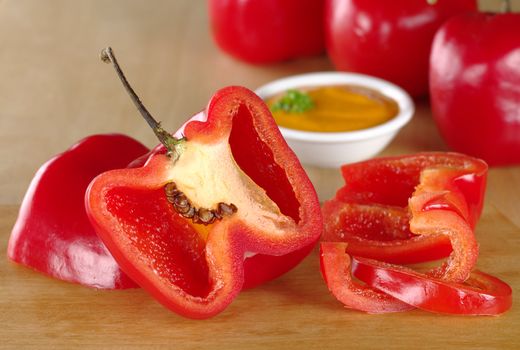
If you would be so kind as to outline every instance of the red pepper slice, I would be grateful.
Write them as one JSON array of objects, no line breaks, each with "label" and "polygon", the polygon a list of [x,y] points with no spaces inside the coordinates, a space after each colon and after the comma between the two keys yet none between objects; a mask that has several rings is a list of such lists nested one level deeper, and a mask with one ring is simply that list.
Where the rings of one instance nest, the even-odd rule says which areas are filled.
[{"label": "red pepper slice", "polygon": [[371,313],[377,313],[400,312],[415,308],[414,307],[378,290],[366,285],[363,285],[353,280],[351,273],[351,261],[350,257],[346,252],[346,248],[347,244],[343,243],[322,242],[320,245],[320,263],[322,275],[329,289],[334,296],[348,308]]},{"label": "red pepper slice", "polygon": [[424,310],[440,313],[472,315],[497,315],[505,312],[512,307],[512,290],[510,286],[497,278],[475,270],[464,283],[454,283],[428,277],[404,267],[387,264],[366,258],[352,257],[352,271],[355,276],[370,286],[379,290],[387,295]]},{"label": "red pepper slice", "polygon": [[[465,270],[469,274],[472,259],[476,257],[476,244],[470,233],[474,227],[481,213],[487,173],[487,165],[480,160],[455,153],[425,153],[411,156],[381,158],[344,166],[342,170],[346,185],[338,191],[335,198],[325,203],[323,209],[325,224],[324,241],[341,241],[349,243],[347,250],[350,254],[362,256],[394,263],[414,263],[438,259],[449,255],[451,248],[449,237],[438,229],[432,229],[438,224],[444,225],[444,219],[455,215],[454,222],[460,221],[455,217],[460,217],[467,227],[460,223],[453,223],[470,242],[465,247],[473,246],[468,250],[460,249],[453,255],[467,258]],[[411,220],[409,230],[406,224],[407,220]],[[459,244],[464,241],[456,240]]]},{"label": "red pepper slice", "polygon": [[84,203],[85,192],[88,185],[95,176],[108,170],[125,167],[131,161],[147,152],[147,148],[137,141],[124,135],[111,134],[109,135],[94,135],[83,139],[66,151],[56,156],[47,162],[39,169],[31,183],[22,203],[18,218],[11,234],[8,247],[8,257],[14,261],[58,279],[76,283],[91,287],[107,289],[123,289],[138,286],[122,272],[116,262],[96,234],[86,214]]},{"label": "red pepper slice", "polygon": [[[244,284],[244,259],[256,255],[282,256],[292,253],[308,251],[321,235],[322,219],[315,190],[293,152],[288,148],[266,106],[253,92],[241,87],[230,87],[218,91],[212,98],[205,112],[206,121],[191,121],[184,128],[185,141],[183,154],[176,160],[164,154],[154,154],[141,168],[113,170],[98,176],[90,185],[86,199],[87,211],[96,230],[124,271],[165,306],[182,315],[194,318],[206,318],[219,313],[233,300]],[[235,204],[237,211],[206,226],[195,223],[179,214],[165,196],[165,186],[172,182],[185,195],[193,207],[215,210],[218,203]]]}]

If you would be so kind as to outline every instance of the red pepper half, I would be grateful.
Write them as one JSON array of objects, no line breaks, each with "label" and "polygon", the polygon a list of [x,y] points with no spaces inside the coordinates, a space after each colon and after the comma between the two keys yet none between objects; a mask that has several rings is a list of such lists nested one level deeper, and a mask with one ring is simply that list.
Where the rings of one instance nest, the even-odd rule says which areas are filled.
[{"label": "red pepper half", "polygon": [[479,271],[473,271],[470,277],[463,283],[454,283],[428,277],[405,267],[387,264],[369,259],[354,257],[352,261],[352,271],[355,276],[370,286],[379,290],[389,298],[394,297],[410,305],[432,312],[452,314],[475,315],[495,315],[503,313],[510,309],[512,305],[512,288],[504,282],[494,277]]},{"label": "red pepper half", "polygon": [[[326,202],[323,207],[323,214],[326,219],[323,241],[348,242],[347,253],[394,263],[414,263],[438,259],[449,255],[454,241],[458,248],[453,255],[465,261],[461,269],[468,273],[476,258],[477,248],[472,231],[481,213],[486,182],[487,168],[485,163],[477,159],[454,153],[425,153],[411,156],[381,158],[344,166],[342,170],[346,185],[338,191],[335,198]],[[442,230],[447,224],[451,228],[457,228],[457,233],[448,234]],[[465,236],[463,240],[456,238]]]},{"label": "red pepper half", "polygon": [[322,275],[329,289],[334,296],[348,308],[371,313],[378,313],[399,312],[413,309],[414,307],[378,290],[360,283],[353,280],[351,273],[351,258],[346,252],[346,248],[347,244],[343,243],[323,242],[320,246],[320,264]]},{"label": "red pepper half", "polygon": [[[244,259],[267,255],[282,256],[300,251],[310,251],[309,247],[317,241],[322,231],[322,218],[316,193],[301,165],[282,137],[268,109],[261,99],[248,89],[240,87],[229,87],[216,92],[205,111],[206,121],[191,120],[184,128],[185,140],[172,140],[175,145],[173,152],[152,155],[143,167],[110,171],[100,175],[91,183],[86,196],[87,212],[98,234],[126,273],[160,302],[173,311],[190,318],[206,318],[217,314],[229,305],[244,285]],[[109,51],[105,51],[113,63],[117,64]]]},{"label": "red pepper half", "polygon": [[14,261],[58,279],[81,284],[91,287],[107,289],[121,289],[138,286],[122,272],[116,262],[96,234],[86,214],[84,203],[85,191],[91,180],[100,173],[113,169],[126,167],[131,161],[147,152],[147,148],[137,141],[124,135],[112,134],[90,136],[80,141],[68,150],[46,162],[37,172],[25,196],[8,244],[8,257]]}]

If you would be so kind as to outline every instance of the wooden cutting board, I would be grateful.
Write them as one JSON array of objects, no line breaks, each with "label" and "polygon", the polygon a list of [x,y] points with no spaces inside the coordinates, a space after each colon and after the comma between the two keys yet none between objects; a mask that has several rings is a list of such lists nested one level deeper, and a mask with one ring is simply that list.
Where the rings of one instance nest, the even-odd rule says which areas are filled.
[{"label": "wooden cutting board", "polygon": [[[520,230],[509,217],[492,205],[487,205],[477,229],[481,252],[477,267],[503,279],[511,285],[515,294],[512,311],[498,317],[467,317],[438,315],[420,311],[383,315],[370,315],[345,309],[329,293],[320,275],[318,259],[316,251],[294,270],[279,279],[252,290],[245,291],[222,313],[211,319],[202,321],[188,320],[166,310],[141,289],[122,291],[99,291],[51,279],[11,262],[6,258],[0,260],[0,348],[24,349],[29,348],[140,348],[162,346],[166,348],[191,349],[203,348],[244,349],[276,348],[291,349],[317,348],[450,349],[520,349],[520,310],[517,297],[520,290],[519,256]],[[5,252],[7,239],[17,213],[17,206],[0,206],[0,250]],[[510,186],[519,188],[520,182]]]}]

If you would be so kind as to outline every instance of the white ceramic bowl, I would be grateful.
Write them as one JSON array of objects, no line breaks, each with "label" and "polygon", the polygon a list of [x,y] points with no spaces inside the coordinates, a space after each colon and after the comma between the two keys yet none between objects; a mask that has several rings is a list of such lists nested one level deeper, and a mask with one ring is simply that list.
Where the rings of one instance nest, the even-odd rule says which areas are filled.
[{"label": "white ceramic bowl", "polygon": [[341,132],[311,132],[279,127],[282,134],[302,163],[322,167],[335,168],[344,164],[364,160],[372,157],[385,148],[403,126],[409,122],[414,112],[414,104],[409,95],[401,88],[387,81],[366,75],[338,72],[320,72],[286,77],[269,83],[258,88],[255,92],[264,100],[290,89],[315,87],[329,85],[343,85],[347,84],[370,88],[376,90],[397,102],[399,108],[398,115],[385,123],[369,128],[357,131]]}]

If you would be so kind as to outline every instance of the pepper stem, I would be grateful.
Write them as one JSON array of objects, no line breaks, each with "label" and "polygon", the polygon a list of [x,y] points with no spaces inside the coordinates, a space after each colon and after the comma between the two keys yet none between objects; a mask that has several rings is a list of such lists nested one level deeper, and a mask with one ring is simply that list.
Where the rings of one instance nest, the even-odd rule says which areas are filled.
[{"label": "pepper stem", "polygon": [[154,132],[160,142],[164,145],[168,152],[168,156],[173,157],[174,160],[177,160],[182,152],[183,144],[186,140],[185,138],[177,139],[161,127],[161,123],[155,120],[143,104],[129,83],[120,67],[111,47],[107,47],[102,50],[100,56],[102,61],[106,63],[112,63],[115,70],[128,94],[142,116]]},{"label": "pepper stem", "polygon": [[511,12],[512,8],[511,5],[511,1],[509,0],[502,0],[502,11],[503,13],[507,13]]}]

